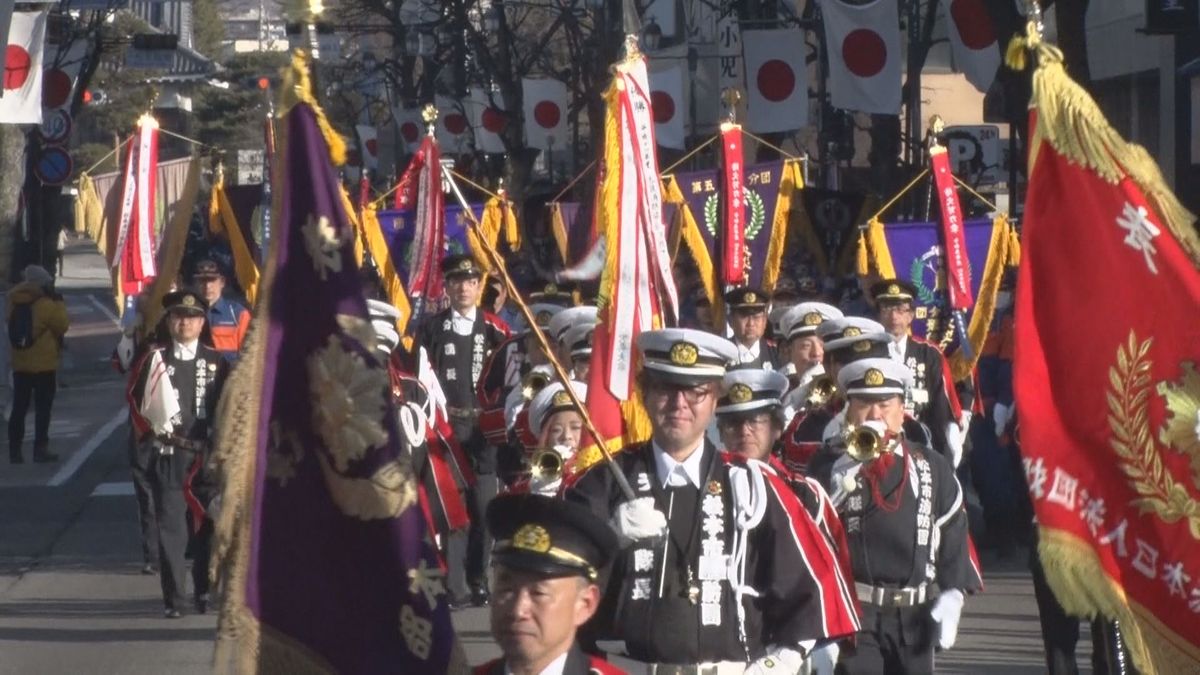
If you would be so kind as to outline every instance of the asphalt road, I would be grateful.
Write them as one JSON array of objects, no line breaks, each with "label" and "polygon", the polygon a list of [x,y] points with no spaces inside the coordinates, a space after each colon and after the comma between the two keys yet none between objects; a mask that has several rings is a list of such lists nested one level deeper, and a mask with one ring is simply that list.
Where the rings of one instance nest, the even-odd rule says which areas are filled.
[{"label": "asphalt road", "polygon": [[[73,325],[68,338],[69,359],[55,408],[51,450],[62,455],[57,464],[11,466],[0,455],[0,675],[155,674],[189,675],[210,672],[215,621],[212,615],[164,620],[157,577],[142,575],[135,506],[127,465],[126,427],[121,418],[124,381],[110,369],[107,358],[118,336],[103,261],[90,243],[81,241],[68,250],[66,275],[58,286],[66,297]],[[957,648],[938,658],[939,672],[995,675],[1045,672],[1031,586],[1020,556],[1002,562],[984,557],[987,593],[968,599]],[[458,634],[472,664],[498,654],[488,637],[486,609],[467,609],[454,616]],[[11,393],[2,389],[0,403],[6,403]]]}]

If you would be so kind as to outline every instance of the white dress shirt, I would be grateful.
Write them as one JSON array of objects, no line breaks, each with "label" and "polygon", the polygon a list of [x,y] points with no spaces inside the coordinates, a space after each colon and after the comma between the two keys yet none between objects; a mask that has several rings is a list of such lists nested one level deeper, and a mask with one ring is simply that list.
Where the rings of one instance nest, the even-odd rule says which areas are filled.
[{"label": "white dress shirt", "polygon": [[738,361],[743,364],[753,362],[759,357],[761,340],[757,340],[749,347],[744,346],[741,342],[734,341],[738,351]]},{"label": "white dress shirt", "polygon": [[177,341],[173,341],[173,356],[176,361],[193,361],[196,357],[198,346],[198,340],[194,340],[188,343],[182,343]]},{"label": "white dress shirt", "polygon": [[888,348],[890,358],[895,361],[900,363],[904,363],[908,336],[902,336],[899,338],[895,338],[889,343]]},{"label": "white dress shirt", "polygon": [[[565,652],[548,664],[538,675],[563,675],[569,652]],[[512,671],[506,663],[505,666],[505,675],[512,675]]]},{"label": "white dress shirt", "polygon": [[657,475],[663,487],[680,487],[690,484],[700,489],[702,480],[701,471],[701,463],[704,447],[704,438],[702,437],[699,441],[695,450],[682,462],[678,462],[656,444],[653,445]]},{"label": "white dress shirt", "polygon": [[476,307],[471,307],[466,314],[461,313],[456,309],[451,309],[451,314],[452,328],[455,333],[462,336],[468,336],[472,333],[476,318]]}]

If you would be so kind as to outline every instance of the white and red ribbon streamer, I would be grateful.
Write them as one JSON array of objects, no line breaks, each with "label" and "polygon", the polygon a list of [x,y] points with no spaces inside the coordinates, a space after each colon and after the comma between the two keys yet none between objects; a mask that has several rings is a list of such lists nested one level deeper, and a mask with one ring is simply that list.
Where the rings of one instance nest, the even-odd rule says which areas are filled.
[{"label": "white and red ribbon streamer", "polygon": [[125,169],[118,240],[111,266],[121,265],[122,292],[127,295],[138,294],[157,273],[155,261],[156,183],[158,168],[158,145],[159,125],[153,117],[146,115],[139,120],[137,140],[130,146]]}]

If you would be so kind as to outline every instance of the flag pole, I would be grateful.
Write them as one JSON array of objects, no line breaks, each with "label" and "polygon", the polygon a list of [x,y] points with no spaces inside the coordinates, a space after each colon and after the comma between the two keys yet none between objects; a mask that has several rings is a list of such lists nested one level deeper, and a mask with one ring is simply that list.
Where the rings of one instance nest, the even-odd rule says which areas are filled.
[{"label": "flag pole", "polygon": [[481,226],[467,202],[451,172],[445,172],[444,177],[461,206],[471,228],[493,268],[498,272],[507,292],[509,298],[515,301],[553,368],[556,376],[561,383],[581,416],[584,426],[593,439],[603,456],[623,494],[632,501],[636,496],[625,475],[615,463],[613,458],[591,418],[585,405],[571,385],[567,372],[558,359],[547,337],[537,323],[536,317],[521,296],[506,267],[502,258],[484,235]]}]

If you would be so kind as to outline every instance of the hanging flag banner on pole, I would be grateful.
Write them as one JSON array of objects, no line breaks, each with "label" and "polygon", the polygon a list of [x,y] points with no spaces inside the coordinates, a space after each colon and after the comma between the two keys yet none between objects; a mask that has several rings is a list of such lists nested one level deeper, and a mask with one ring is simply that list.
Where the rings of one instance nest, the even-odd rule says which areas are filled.
[{"label": "hanging flag banner on pole", "polygon": [[567,140],[567,87],[562,81],[548,79],[527,79],[523,79],[523,90],[524,114],[526,141],[529,147],[545,150],[564,147]]},{"label": "hanging flag banner on pole", "polygon": [[687,107],[684,101],[684,81],[682,69],[677,66],[673,66],[652,71],[649,76],[651,91],[651,103],[654,115],[656,140],[658,145],[662,147],[681,150],[685,148],[686,142],[685,119],[687,115]]},{"label": "hanging flag banner on pole", "polygon": [[130,143],[126,160],[117,243],[111,262],[113,269],[120,265],[122,291],[127,297],[140,293],[146,282],[156,275],[154,238],[157,208],[156,191],[158,156],[158,123],[151,115],[143,115],[138,122],[138,134],[134,142]]},{"label": "hanging flag banner on pole", "polygon": [[441,175],[442,169],[439,145],[435,137],[427,134],[415,156],[401,177],[396,192],[396,208],[404,210],[412,209],[415,213],[412,231],[413,243],[411,255],[401,258],[408,263],[408,274],[403,279],[412,299],[414,326],[419,325],[427,302],[440,302],[443,294],[443,280],[440,269],[445,237],[445,206]]},{"label": "hanging flag banner on pole", "polygon": [[796,130],[808,125],[809,102],[808,73],[804,33],[798,29],[749,30],[743,33],[748,97],[746,128],[760,134]]},{"label": "hanging flag banner on pole", "polygon": [[955,68],[979,91],[986,93],[990,88],[1000,66],[1000,50],[991,16],[983,0],[942,0],[943,13],[950,39]]},{"label": "hanging flag banner on pole", "polygon": [[901,104],[902,60],[898,10],[898,3],[887,0],[875,0],[865,5],[853,5],[841,0],[821,0],[829,63],[829,91],[831,103],[836,108],[877,114],[898,114]]},{"label": "hanging flag banner on pole", "polygon": [[5,43],[3,69],[0,79],[3,95],[0,99],[0,124],[42,124],[42,102],[45,36],[48,12],[11,12],[13,3],[7,2],[11,20],[7,33],[0,35]]},{"label": "hanging flag banner on pole", "polygon": [[949,166],[949,154],[943,146],[934,146],[929,154],[941,212],[947,286],[947,292],[950,308],[955,311],[965,311],[973,305],[971,283],[970,259],[967,253],[962,214],[954,178]]}]

